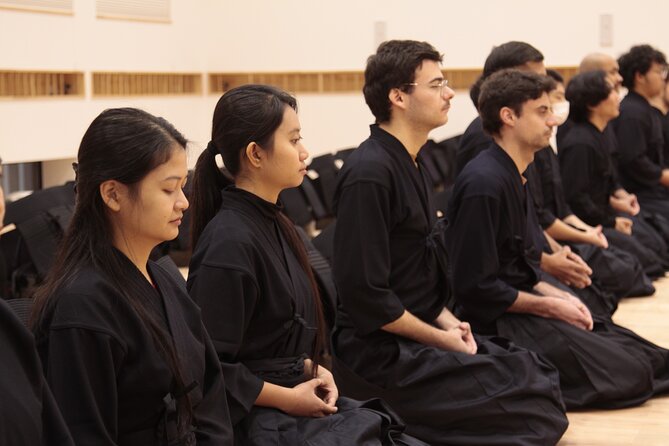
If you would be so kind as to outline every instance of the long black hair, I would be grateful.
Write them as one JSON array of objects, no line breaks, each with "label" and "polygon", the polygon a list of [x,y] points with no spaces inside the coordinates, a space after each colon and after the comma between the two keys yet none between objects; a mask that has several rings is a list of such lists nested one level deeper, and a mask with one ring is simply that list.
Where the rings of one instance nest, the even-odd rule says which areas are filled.
[{"label": "long black hair", "polygon": [[[205,227],[218,211],[222,203],[221,189],[232,182],[241,170],[241,161],[246,147],[252,142],[272,150],[274,133],[282,122],[286,106],[297,111],[297,104],[294,97],[282,90],[270,86],[253,84],[238,87],[226,92],[218,101],[213,116],[212,139],[207,148],[198,158],[192,182],[191,203],[192,226],[191,230],[192,246],[195,247]],[[317,283],[309,263],[305,247],[292,222],[280,211],[278,217],[279,227],[309,280],[316,309],[318,327],[311,357],[315,365],[313,375],[317,374],[317,365],[321,363],[325,342],[325,329],[322,304]],[[217,165],[215,158],[216,154],[220,154],[226,169],[233,178],[226,176]]]},{"label": "long black hair", "polygon": [[[135,108],[119,108],[104,111],[92,122],[81,141],[75,166],[76,176],[76,202],[73,216],[56,255],[56,259],[43,284],[35,292],[35,305],[30,319],[37,339],[46,335],[44,327],[59,297],[60,292],[83,268],[92,267],[106,275],[127,302],[135,311],[149,332],[159,352],[165,359],[173,375],[177,394],[183,393],[184,385],[179,360],[170,336],[147,307],[146,300],[138,286],[127,280],[123,260],[116,252],[111,239],[112,224],[107,216],[106,207],[99,190],[102,183],[109,180],[114,180],[129,186],[132,194],[138,194],[137,184],[156,167],[168,161],[175,150],[186,150],[187,140],[166,120]],[[178,400],[179,413],[178,428],[180,433],[185,433],[192,421],[192,409],[189,398],[186,394]]]}]

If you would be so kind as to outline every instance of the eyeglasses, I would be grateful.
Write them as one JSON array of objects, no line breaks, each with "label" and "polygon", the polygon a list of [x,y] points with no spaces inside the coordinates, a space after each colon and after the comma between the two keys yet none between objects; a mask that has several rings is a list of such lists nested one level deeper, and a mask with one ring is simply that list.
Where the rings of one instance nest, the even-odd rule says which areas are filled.
[{"label": "eyeglasses", "polygon": [[660,74],[661,78],[666,80],[669,74],[669,67],[665,66],[660,67],[662,68],[650,70]]},{"label": "eyeglasses", "polygon": [[[422,84],[426,86],[428,86],[427,87],[443,96],[445,92],[448,87],[448,79],[444,79],[437,83],[426,84]],[[417,86],[421,85],[421,84],[414,82],[410,83],[403,84],[406,86]]]}]

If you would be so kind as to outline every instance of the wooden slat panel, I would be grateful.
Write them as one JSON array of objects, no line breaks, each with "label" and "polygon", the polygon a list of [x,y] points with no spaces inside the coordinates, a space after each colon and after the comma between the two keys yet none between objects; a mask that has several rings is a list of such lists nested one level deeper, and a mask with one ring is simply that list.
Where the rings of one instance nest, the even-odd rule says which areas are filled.
[{"label": "wooden slat panel", "polygon": [[125,20],[132,20],[158,22],[169,22],[171,17],[170,6],[170,0],[96,0],[96,9],[97,17]]},{"label": "wooden slat panel", "polygon": [[[295,93],[332,93],[361,92],[364,84],[364,73],[360,71],[344,71],[324,72],[247,72],[209,73],[209,93],[219,94],[238,86],[250,83],[256,83],[274,85]],[[467,90],[477,80],[481,73],[481,69],[473,68],[471,69],[446,69],[442,70],[445,78],[449,80],[449,87],[458,90]],[[564,76],[566,82],[579,71],[577,67],[553,67]]]},{"label": "wooden slat panel", "polygon": [[73,14],[73,0],[0,0],[0,8],[12,9],[36,12],[41,12],[63,14]]},{"label": "wooden slat panel", "polygon": [[189,95],[201,93],[201,75],[196,73],[108,73],[94,72],[92,77],[93,81],[93,96],[135,96],[158,95]]},{"label": "wooden slat panel", "polygon": [[0,97],[17,97],[22,98],[52,96],[65,96],[82,95],[84,90],[83,85],[83,73],[63,72],[12,71],[0,71]]}]

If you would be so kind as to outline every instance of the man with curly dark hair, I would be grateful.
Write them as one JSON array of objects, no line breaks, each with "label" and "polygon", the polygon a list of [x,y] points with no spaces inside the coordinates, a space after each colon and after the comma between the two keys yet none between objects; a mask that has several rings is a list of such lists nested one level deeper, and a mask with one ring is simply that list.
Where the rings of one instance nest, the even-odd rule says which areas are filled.
[{"label": "man with curly dark hair", "polygon": [[612,123],[618,140],[620,154],[619,167],[621,181],[626,190],[637,195],[643,209],[660,214],[669,220],[669,160],[664,152],[664,139],[660,117],[648,100],[662,93],[667,76],[667,63],[664,53],[648,45],[639,45],[633,47],[618,59],[623,85],[630,91],[620,105],[620,116]]}]

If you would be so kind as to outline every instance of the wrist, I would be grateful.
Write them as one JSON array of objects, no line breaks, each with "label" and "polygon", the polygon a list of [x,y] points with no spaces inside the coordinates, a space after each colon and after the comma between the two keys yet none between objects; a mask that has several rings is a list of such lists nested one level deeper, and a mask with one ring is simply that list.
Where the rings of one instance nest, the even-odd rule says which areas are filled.
[{"label": "wrist", "polygon": [[286,413],[290,413],[293,409],[296,403],[294,394],[295,392],[294,388],[289,388],[280,386],[277,393],[276,406],[278,409]]}]

